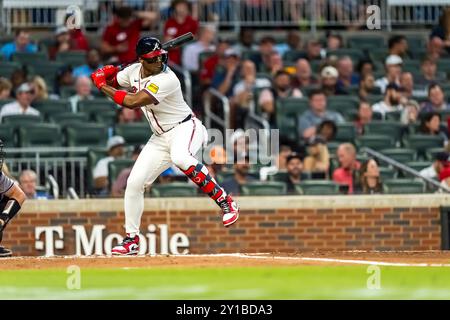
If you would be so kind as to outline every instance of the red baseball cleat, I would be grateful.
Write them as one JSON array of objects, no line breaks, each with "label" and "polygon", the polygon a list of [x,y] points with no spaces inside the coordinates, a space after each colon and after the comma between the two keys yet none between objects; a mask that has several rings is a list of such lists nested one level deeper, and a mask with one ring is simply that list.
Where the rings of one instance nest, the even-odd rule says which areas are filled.
[{"label": "red baseball cleat", "polygon": [[139,236],[137,235],[133,238],[132,238],[127,235],[123,240],[122,243],[119,244],[112,249],[111,254],[114,255],[137,255],[139,251]]},{"label": "red baseball cleat", "polygon": [[233,224],[238,220],[239,216],[239,209],[237,205],[230,195],[227,195],[224,201],[223,200],[220,204],[223,214],[223,224],[226,228],[227,227]]}]

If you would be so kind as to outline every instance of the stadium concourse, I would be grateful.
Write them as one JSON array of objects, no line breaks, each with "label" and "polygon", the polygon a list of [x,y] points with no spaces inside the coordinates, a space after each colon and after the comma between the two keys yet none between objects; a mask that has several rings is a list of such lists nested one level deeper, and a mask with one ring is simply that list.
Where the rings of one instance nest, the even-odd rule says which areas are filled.
[{"label": "stadium concourse", "polygon": [[[196,41],[170,53],[169,64],[181,79],[185,97],[197,116],[210,128],[236,130],[231,138],[233,147],[244,146],[242,150],[231,150],[231,156],[243,155],[244,163],[236,163],[219,145],[210,155],[209,170],[226,189],[238,195],[426,193],[445,190],[450,176],[448,137],[450,49],[445,27],[449,21],[448,9],[440,8],[441,18],[435,16],[432,24],[397,27],[392,31],[367,29],[364,23],[338,28],[319,27],[314,33],[308,29],[243,26],[237,31],[206,20],[185,1],[175,1],[164,16],[145,8],[111,7],[104,25],[97,29],[59,25],[45,30],[14,28],[0,39],[0,138],[4,141],[8,154],[6,161],[10,175],[19,181],[30,198],[122,197],[130,167],[151,134],[143,113],[120,108],[93,87],[88,76],[99,67],[108,64],[127,64],[135,60],[134,46],[140,34],[151,34],[166,41],[188,31],[196,34]],[[276,154],[269,155],[270,163],[248,163],[246,159],[260,149],[247,143],[245,129],[279,129],[280,146]],[[146,195],[155,197],[200,195],[180,172],[172,168],[165,171]],[[323,18],[330,19],[330,12]]]}]

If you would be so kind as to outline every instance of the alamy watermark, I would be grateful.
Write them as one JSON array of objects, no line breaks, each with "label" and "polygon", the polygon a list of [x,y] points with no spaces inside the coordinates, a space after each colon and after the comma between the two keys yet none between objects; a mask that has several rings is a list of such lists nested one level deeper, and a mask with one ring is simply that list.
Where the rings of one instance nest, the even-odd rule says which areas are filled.
[{"label": "alamy watermark", "polygon": [[366,272],[370,275],[367,279],[366,283],[367,289],[372,290],[380,290],[381,288],[381,270],[379,266],[375,265],[369,265]]},{"label": "alamy watermark", "polygon": [[79,266],[75,265],[71,265],[67,267],[66,272],[68,275],[66,282],[66,288],[69,290],[80,290],[81,288],[81,270]]},{"label": "alamy watermark", "polygon": [[381,8],[377,5],[371,5],[366,8],[367,19],[366,20],[366,27],[370,30],[380,30],[381,28]]}]

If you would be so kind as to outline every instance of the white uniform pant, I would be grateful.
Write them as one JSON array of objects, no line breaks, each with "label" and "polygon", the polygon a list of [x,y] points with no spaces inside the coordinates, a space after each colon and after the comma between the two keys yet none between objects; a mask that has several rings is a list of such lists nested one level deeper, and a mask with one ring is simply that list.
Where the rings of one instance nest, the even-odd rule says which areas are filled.
[{"label": "white uniform pant", "polygon": [[193,117],[192,119],[178,125],[171,130],[159,136],[153,135],[143,149],[134,164],[127,183],[124,200],[126,233],[139,233],[140,222],[144,207],[144,187],[153,183],[159,175],[173,164],[182,170],[187,170],[190,166],[195,165],[199,162],[194,156],[200,148],[207,140],[207,134],[206,129],[199,119]]}]

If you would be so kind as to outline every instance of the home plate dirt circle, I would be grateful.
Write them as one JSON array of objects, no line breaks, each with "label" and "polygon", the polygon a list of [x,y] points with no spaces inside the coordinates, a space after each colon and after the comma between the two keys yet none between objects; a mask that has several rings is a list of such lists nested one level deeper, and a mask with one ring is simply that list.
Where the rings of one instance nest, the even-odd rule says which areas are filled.
[{"label": "home plate dirt circle", "polygon": [[310,266],[345,265],[371,265],[413,267],[450,267],[450,252],[446,251],[380,252],[351,251],[339,252],[329,252],[322,251],[291,254],[276,254],[272,253],[256,254],[243,254],[239,253],[202,255],[193,254],[176,256],[172,255],[141,256],[129,257],[97,256],[66,256],[44,257],[13,257],[0,259],[0,269],[14,270],[19,269],[60,269],[74,264],[82,268],[123,268],[200,267],[236,267],[269,266],[301,266],[306,265]]}]

